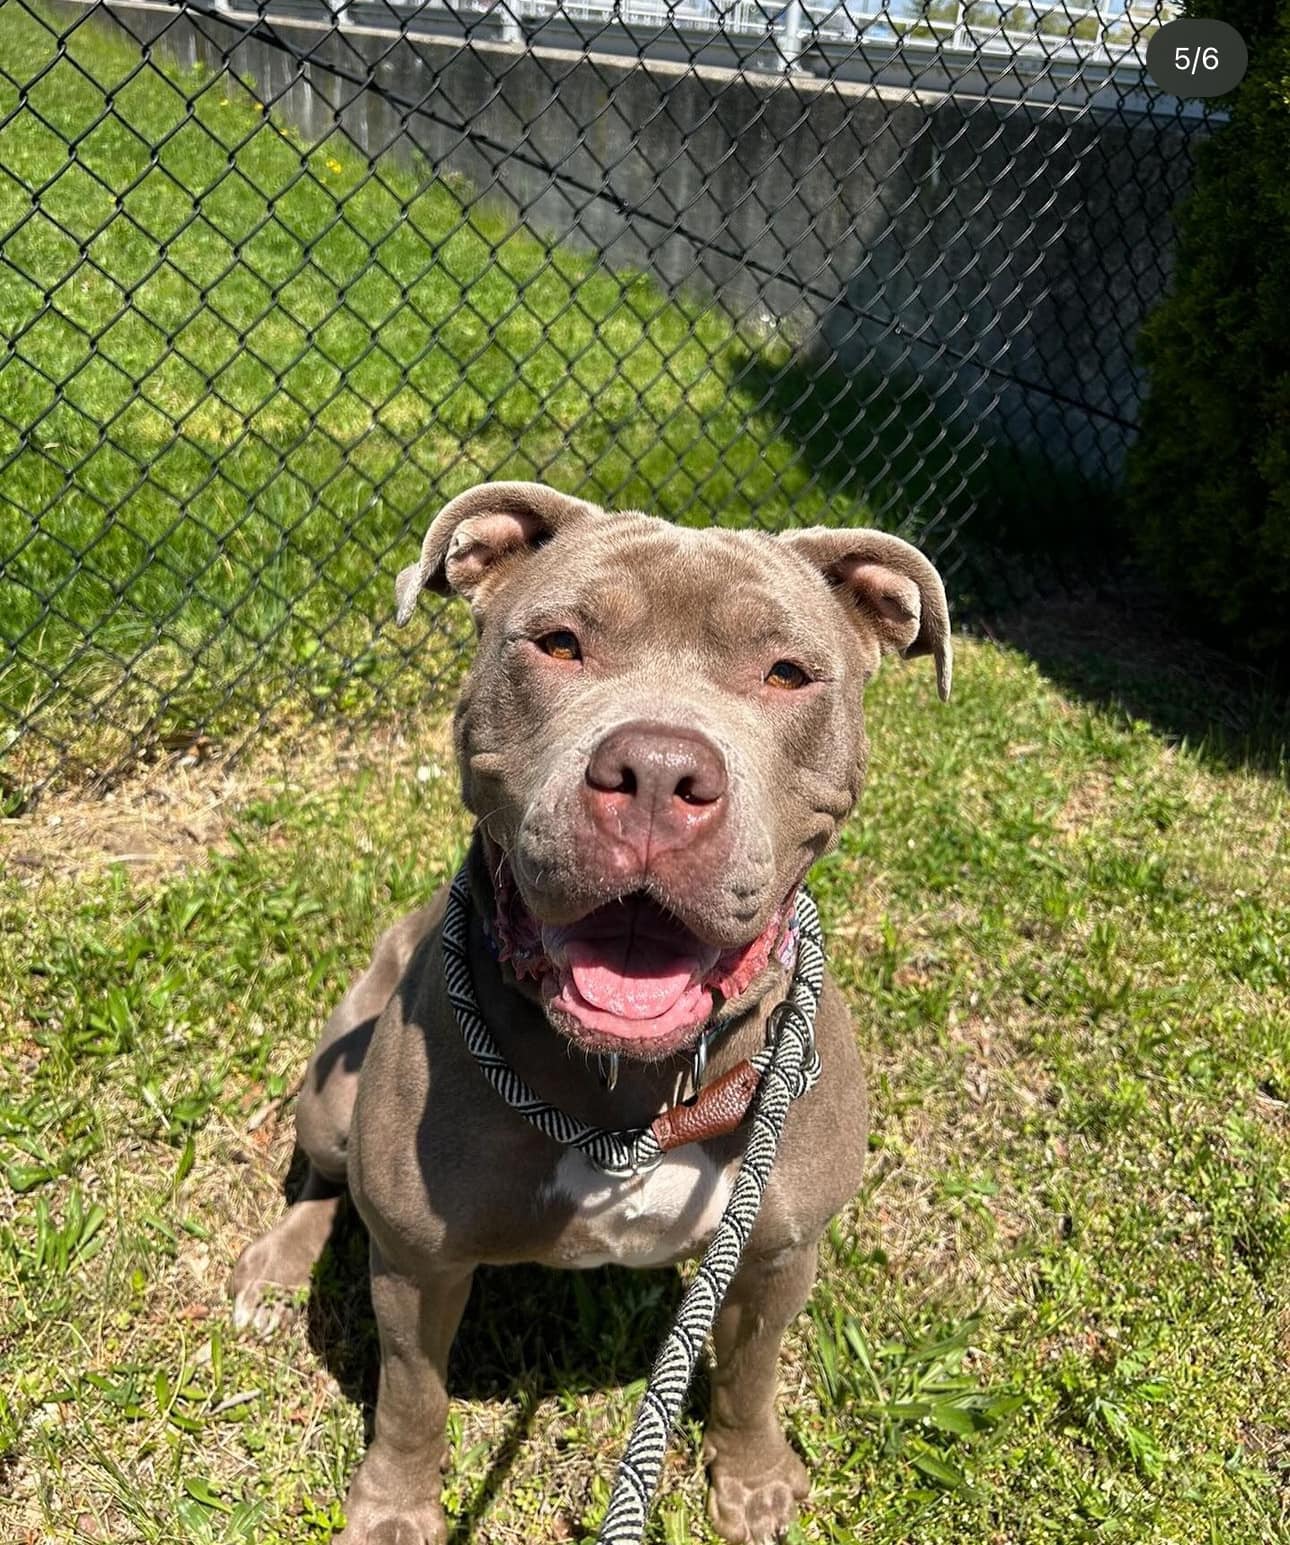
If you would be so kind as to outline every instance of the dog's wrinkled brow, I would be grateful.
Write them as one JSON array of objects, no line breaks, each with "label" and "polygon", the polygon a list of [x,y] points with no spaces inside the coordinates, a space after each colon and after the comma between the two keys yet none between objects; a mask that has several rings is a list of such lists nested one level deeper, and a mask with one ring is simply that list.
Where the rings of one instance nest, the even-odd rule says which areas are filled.
[{"label": "dog's wrinkled brow", "polygon": [[522,632],[548,627],[576,626],[604,634],[631,633],[644,629],[653,610],[649,596],[641,587],[612,582],[591,586],[585,586],[566,594],[556,591],[545,594],[537,605],[526,608],[515,621],[514,628]]}]

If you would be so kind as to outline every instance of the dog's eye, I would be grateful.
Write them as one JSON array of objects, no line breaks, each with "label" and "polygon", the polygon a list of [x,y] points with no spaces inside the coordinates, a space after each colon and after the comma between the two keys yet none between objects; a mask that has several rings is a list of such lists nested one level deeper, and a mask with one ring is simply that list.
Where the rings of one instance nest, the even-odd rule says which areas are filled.
[{"label": "dog's eye", "polygon": [[811,680],[810,676],[799,666],[789,660],[779,660],[772,665],[765,678],[766,684],[780,689],[793,690],[799,689],[809,684]]},{"label": "dog's eye", "polygon": [[576,635],[569,630],[556,630],[542,636],[536,640],[537,646],[551,658],[562,661],[575,661],[581,659],[581,649]]}]

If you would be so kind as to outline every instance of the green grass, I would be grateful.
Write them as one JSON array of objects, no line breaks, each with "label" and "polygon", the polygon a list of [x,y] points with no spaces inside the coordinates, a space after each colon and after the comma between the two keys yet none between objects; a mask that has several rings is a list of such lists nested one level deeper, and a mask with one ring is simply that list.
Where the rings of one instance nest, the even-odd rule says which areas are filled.
[{"label": "green grass", "polygon": [[388,155],[372,166],[339,131],[315,145],[268,115],[238,83],[151,63],[101,19],[78,25],[60,50],[55,31],[13,0],[0,9],[0,333],[13,349],[0,367],[0,559],[7,587],[0,636],[18,648],[0,674],[0,715],[38,714],[45,731],[150,727],[157,732],[233,730],[283,696],[350,712],[380,696],[406,698],[450,661],[458,642],[422,625],[399,658],[374,646],[374,627],[391,612],[391,581],[441,500],[486,477],[537,476],[620,505],[735,523],[855,519],[864,501],[816,476],[748,367],[753,356],[786,362],[786,343],[755,344],[711,301],[668,298],[651,280],[538,238],[454,180]]},{"label": "green grass", "polygon": [[[1284,1539],[1289,1389],[1285,1368],[1290,976],[1289,808],[1282,782],[1216,766],[1130,719],[1066,698],[1014,652],[965,644],[950,706],[936,706],[927,670],[889,670],[870,694],[873,778],[839,852],[817,866],[813,883],[872,1077],[875,1134],[866,1189],[830,1234],[811,1307],[792,1331],[781,1379],[787,1424],[814,1472],[814,1501],[793,1538],[799,1542],[1247,1544]],[[464,840],[443,725],[428,721],[418,740],[340,781],[317,765],[255,786],[249,769],[223,845],[202,864],[169,876],[90,867],[75,875],[10,865],[0,879],[0,978],[11,987],[0,1061],[0,1157],[11,1193],[0,1205],[1,1537],[15,1540],[326,1541],[362,1442],[362,1393],[371,1388],[373,1333],[362,1290],[362,1241],[351,1232],[322,1270],[308,1309],[269,1345],[234,1338],[223,1293],[227,1271],[244,1241],[278,1214],[291,1130],[272,1104],[295,1080],[321,1019],[382,928],[451,871]],[[454,1361],[448,1505],[461,1541],[588,1540],[676,1284],[672,1273],[485,1274]],[[706,1541],[696,1408],[683,1422],[649,1540]],[[7,849],[51,849],[46,809],[8,826]]]}]

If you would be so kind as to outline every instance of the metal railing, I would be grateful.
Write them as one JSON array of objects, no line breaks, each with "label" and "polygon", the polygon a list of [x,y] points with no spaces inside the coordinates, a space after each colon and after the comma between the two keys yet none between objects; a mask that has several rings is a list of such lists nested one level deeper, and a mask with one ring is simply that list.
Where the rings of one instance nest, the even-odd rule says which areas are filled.
[{"label": "metal railing", "polygon": [[[725,6],[710,0],[468,0],[385,0],[376,8],[355,0],[316,0],[315,10],[341,28],[385,26],[399,32],[398,13],[415,13],[424,28],[490,17],[502,39],[517,44],[557,37],[562,29],[590,23],[603,40],[604,29],[618,29],[645,42],[641,52],[649,57],[648,33],[704,34],[726,40],[759,41],[768,47],[782,70],[801,69],[813,50],[834,50],[840,44],[863,50],[900,49],[915,57],[945,50],[1004,59],[1016,65],[1063,64],[1125,79],[1142,74],[1148,37],[1178,10],[1173,0],[1146,6],[1081,0],[890,0],[881,5],[812,3],[808,0],[743,0]],[[308,14],[310,0],[214,0],[219,12],[240,19]],[[388,19],[372,15],[373,9],[388,11]]]}]

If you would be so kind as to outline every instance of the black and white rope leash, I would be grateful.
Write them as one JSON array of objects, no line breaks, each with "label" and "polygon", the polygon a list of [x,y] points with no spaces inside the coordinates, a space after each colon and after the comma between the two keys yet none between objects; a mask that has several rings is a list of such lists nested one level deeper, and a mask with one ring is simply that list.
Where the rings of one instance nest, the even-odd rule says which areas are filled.
[{"label": "black and white rope leash", "polygon": [[[823,943],[817,909],[804,888],[797,894],[798,955],[788,998],[772,1012],[768,1047],[751,1059],[762,1075],[753,1103],[746,1149],[727,1206],[684,1296],[654,1364],[624,1452],[598,1538],[599,1545],[639,1545],[673,1425],[757,1217],[790,1104],[818,1081],[820,1065],[813,1029],[824,976]],[[468,961],[469,885],[464,869],[453,881],[442,933],[447,991],[464,1038],[491,1085],[508,1104],[555,1141],[578,1149],[594,1166],[613,1177],[648,1173],[664,1156],[650,1128],[621,1132],[588,1126],[540,1099],[503,1059],[477,1005]]]}]

